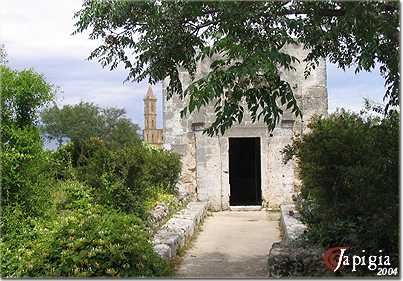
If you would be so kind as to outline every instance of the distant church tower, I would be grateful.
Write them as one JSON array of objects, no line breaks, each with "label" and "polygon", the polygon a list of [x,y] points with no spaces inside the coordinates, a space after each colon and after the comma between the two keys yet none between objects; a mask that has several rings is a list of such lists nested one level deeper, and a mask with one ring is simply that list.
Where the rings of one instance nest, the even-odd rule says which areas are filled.
[{"label": "distant church tower", "polygon": [[151,85],[149,85],[146,95],[143,100],[144,100],[144,129],[143,133],[144,141],[155,146],[156,147],[161,148],[163,144],[163,129],[157,129],[156,124],[157,115],[156,106],[157,99],[154,94],[152,90]]}]

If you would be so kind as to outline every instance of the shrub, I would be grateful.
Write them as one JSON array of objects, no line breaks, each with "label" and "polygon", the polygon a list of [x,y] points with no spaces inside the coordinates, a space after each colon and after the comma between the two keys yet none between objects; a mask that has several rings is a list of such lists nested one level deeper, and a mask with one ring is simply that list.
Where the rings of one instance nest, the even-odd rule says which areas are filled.
[{"label": "shrub", "polygon": [[143,218],[144,212],[144,201],[147,196],[147,189],[145,184],[143,184],[143,175],[145,151],[140,143],[135,143],[114,151],[108,149],[103,141],[98,139],[94,139],[89,142],[85,143],[85,160],[80,162],[80,166],[77,167],[80,179],[94,188],[94,194],[97,202],[105,206],[111,207],[129,213],[135,213]]},{"label": "shrub", "polygon": [[177,192],[176,185],[179,179],[181,168],[181,164],[180,159],[178,154],[171,152],[165,150],[155,149],[150,146],[147,146],[147,151],[145,161],[145,180],[149,186],[162,186],[165,190],[167,192],[171,194],[176,194]]},{"label": "shrub", "polygon": [[293,146],[286,149],[289,158],[294,154],[297,158],[300,176],[302,181],[301,194],[303,201],[302,216],[309,229],[307,236],[313,242],[320,243],[325,247],[337,245],[348,245],[360,251],[364,248],[369,253],[377,253],[381,249],[386,253],[397,258],[399,236],[398,231],[399,223],[399,113],[391,112],[384,118],[365,118],[359,115],[342,111],[330,115],[328,118],[315,117],[310,126],[311,132],[303,136],[301,140],[295,140]]},{"label": "shrub", "polygon": [[1,154],[1,205],[5,207],[13,205],[18,205],[20,209],[28,215],[40,215],[46,207],[48,197],[48,181],[50,177],[47,170],[48,155],[42,151],[42,141],[38,130],[35,125],[37,121],[39,109],[47,105],[53,98],[53,88],[45,81],[41,75],[31,70],[14,71],[7,67],[0,65],[0,83],[1,87],[0,104],[0,113],[1,117],[0,128],[1,142],[0,146]]},{"label": "shrub", "polygon": [[[60,162],[61,170],[60,175],[73,174],[77,175],[77,179],[93,187],[95,200],[100,204],[120,210],[129,213],[135,213],[139,216],[144,219],[146,215],[146,202],[155,197],[153,190],[157,187],[166,193],[175,194],[175,186],[179,176],[180,170],[180,161],[178,155],[166,151],[154,149],[148,147],[139,142],[134,142],[119,149],[113,150],[109,149],[104,141],[98,138],[91,138],[78,146],[73,143],[62,146],[55,154],[56,163]],[[76,172],[72,173],[62,167],[70,166],[69,162]]]},{"label": "shrub", "polygon": [[76,169],[73,166],[72,154],[73,148],[73,144],[74,143],[70,142],[65,144],[60,145],[58,149],[50,152],[52,161],[52,168],[54,171],[54,175],[57,180],[63,180],[76,179],[77,177]]},{"label": "shrub", "polygon": [[52,196],[52,206],[55,208],[54,213],[57,214],[62,212],[66,210],[73,210],[84,209],[89,207],[94,204],[93,192],[92,188],[74,180],[66,180],[58,183],[54,189]]},{"label": "shrub", "polygon": [[42,142],[37,128],[33,126],[28,126],[21,128],[10,125],[2,125],[1,130],[1,135],[2,141],[0,147],[2,152],[1,155],[1,202],[2,206],[17,204],[28,214],[33,215],[37,215],[42,214],[48,203],[49,195],[49,181],[52,176],[48,164],[49,160],[48,155],[42,150]]},{"label": "shrub", "polygon": [[33,231],[34,224],[31,218],[27,216],[25,211],[17,204],[14,205],[2,206],[1,225],[0,255],[1,259],[1,277],[16,277],[22,266],[21,257],[26,251],[27,245],[31,243],[38,237]]},{"label": "shrub", "polygon": [[[74,181],[60,183],[54,197],[56,211],[51,218],[31,220],[23,224],[25,230],[20,233],[8,231],[8,235],[2,238],[0,245],[2,256],[2,277],[89,277],[102,276],[125,277],[154,276],[163,276],[170,273],[170,269],[167,263],[157,254],[153,250],[149,235],[145,230],[141,220],[132,214],[125,214],[112,209],[108,209],[92,203],[91,188]],[[19,225],[20,221],[9,214],[8,226]],[[15,237],[22,242],[15,245]]]},{"label": "shrub", "polygon": [[52,227],[52,235],[43,235],[34,245],[31,251],[24,258],[32,261],[32,268],[28,267],[22,276],[36,276],[40,277],[49,276],[79,277],[102,276],[127,277],[152,276],[168,275],[169,271],[167,264],[154,252],[147,233],[145,232],[140,220],[133,215],[124,214],[98,207],[92,207],[84,210],[77,210],[62,216]]}]

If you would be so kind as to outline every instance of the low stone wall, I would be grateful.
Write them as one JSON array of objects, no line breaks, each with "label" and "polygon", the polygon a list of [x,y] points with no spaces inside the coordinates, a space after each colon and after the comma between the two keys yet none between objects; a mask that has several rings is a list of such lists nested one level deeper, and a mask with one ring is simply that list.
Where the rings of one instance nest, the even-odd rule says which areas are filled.
[{"label": "low stone wall", "polygon": [[153,241],[155,251],[166,260],[169,260],[177,255],[179,249],[181,248],[189,241],[197,227],[201,222],[207,213],[208,203],[206,202],[190,202],[186,207],[186,208],[180,211],[170,219],[155,233]]},{"label": "low stone wall", "polygon": [[274,243],[270,251],[268,262],[268,267],[269,277],[276,278],[314,277],[330,277],[335,276],[334,273],[328,270],[325,265],[322,257],[323,253],[322,249],[314,247],[314,248],[301,244],[294,244],[295,242],[288,243],[284,241],[280,242]]},{"label": "low stone wall", "polygon": [[335,276],[326,267],[322,257],[324,250],[318,247],[308,245],[298,239],[304,232],[306,227],[299,219],[299,214],[295,209],[294,205],[281,205],[281,212],[280,225],[283,235],[283,240],[280,242],[274,243],[270,251],[268,259],[268,269],[269,277],[278,278],[313,277],[326,277]]},{"label": "low stone wall", "polygon": [[[157,230],[168,220],[175,210],[170,209],[167,203],[163,202],[159,202],[149,213],[147,222],[151,229],[151,233]],[[178,206],[175,208],[182,208],[190,202],[192,198],[192,195],[183,190],[183,189],[178,183],[178,190],[179,190],[178,194],[175,198],[173,205]]]},{"label": "low stone wall", "polygon": [[299,215],[299,213],[295,210],[295,206],[290,204],[291,205],[281,205],[280,209],[281,211],[280,226],[282,230],[284,237],[285,238],[283,238],[285,242],[290,242],[294,241],[303,234],[306,228],[306,226],[298,219]]}]

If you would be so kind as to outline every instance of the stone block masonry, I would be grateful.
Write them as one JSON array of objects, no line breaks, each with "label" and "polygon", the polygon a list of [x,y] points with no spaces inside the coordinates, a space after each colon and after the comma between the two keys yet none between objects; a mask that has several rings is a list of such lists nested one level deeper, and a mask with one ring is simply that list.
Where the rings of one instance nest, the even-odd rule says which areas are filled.
[{"label": "stone block masonry", "polygon": [[298,238],[304,233],[306,227],[299,219],[299,213],[295,210],[295,206],[291,204],[286,205],[281,205],[280,209],[281,211],[280,225],[283,235],[283,240],[280,242],[274,243],[270,251],[268,259],[268,268],[269,277],[273,278],[324,277],[331,277],[335,275],[327,269],[322,258],[324,251],[322,248],[306,244]]},{"label": "stone block masonry", "polygon": [[[180,112],[188,104],[189,96],[183,99],[175,95],[167,101],[167,88],[169,84],[168,78],[163,81],[163,94],[164,146],[180,154],[182,162],[181,180],[187,186],[187,191],[193,194],[199,200],[209,202],[209,208],[213,211],[229,210],[232,205],[258,205],[278,210],[281,204],[292,204],[292,194],[298,190],[298,176],[294,161],[289,161],[285,166],[282,160],[283,156],[281,152],[285,146],[291,144],[293,136],[303,134],[309,131],[308,125],[311,117],[316,114],[326,115],[328,106],[326,83],[326,63],[324,58],[307,78],[304,73],[307,64],[304,60],[310,51],[301,45],[285,45],[282,51],[299,59],[299,63],[295,62],[294,69],[280,69],[280,76],[291,85],[304,119],[298,118],[289,110],[284,107],[281,119],[274,130],[270,132],[262,117],[254,123],[249,112],[245,110],[244,117],[241,123],[236,123],[222,135],[211,137],[202,133],[216,120],[215,107],[216,101],[212,101],[198,110],[182,118]],[[240,198],[237,193],[237,189],[231,188],[238,182],[243,179],[234,175],[234,168],[230,169],[229,157],[237,152],[230,152],[230,146],[231,138],[245,139],[250,138],[259,138],[258,150],[260,163],[253,161],[245,162],[244,170],[255,169],[253,165],[258,167],[254,176],[256,197],[255,203],[246,201],[233,204],[231,198]],[[194,78],[181,68],[177,70],[184,90],[195,80],[205,77],[210,73],[212,63],[221,58],[219,54],[199,61]],[[222,100],[226,99],[224,94]]]},{"label": "stone block masonry", "polygon": [[[290,242],[294,241],[303,234],[306,228],[306,226],[298,219],[299,213],[295,210],[295,206],[290,204],[291,205],[281,205],[280,210],[281,208],[281,217],[280,221],[281,227],[284,237],[284,241],[286,242]],[[290,212],[291,210],[292,214],[291,216]]]},{"label": "stone block masonry", "polygon": [[155,251],[163,258],[166,260],[170,260],[177,255],[179,249],[185,246],[188,241],[189,241],[200,223],[201,223],[207,212],[208,204],[207,202],[199,201],[197,202],[190,202],[186,207],[186,208],[180,211],[165,224],[160,229],[154,236],[153,242]]}]

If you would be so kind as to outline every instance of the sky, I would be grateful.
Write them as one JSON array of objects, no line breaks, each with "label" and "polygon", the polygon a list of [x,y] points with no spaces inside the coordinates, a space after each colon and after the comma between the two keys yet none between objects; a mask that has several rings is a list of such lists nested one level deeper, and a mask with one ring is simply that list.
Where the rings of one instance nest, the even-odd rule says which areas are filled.
[{"label": "sky", "polygon": [[[82,0],[37,0],[33,1],[11,0],[6,0],[2,2],[0,13],[1,22],[0,29],[0,44],[4,44],[8,57],[8,64],[11,68],[21,70],[27,68],[32,68],[36,71],[43,74],[46,80],[59,88],[57,95],[57,104],[61,106],[67,104],[75,104],[81,101],[92,102],[103,107],[110,106],[124,108],[132,121],[143,127],[143,99],[148,87],[147,81],[136,83],[129,82],[123,83],[127,75],[126,71],[121,68],[110,71],[104,68],[95,60],[89,62],[86,58],[99,42],[87,39],[89,33],[71,35],[74,29],[74,23],[73,14],[80,9]],[[343,71],[331,64],[327,64],[327,80],[329,113],[341,107],[358,112],[362,107],[364,97],[381,103],[384,92],[384,82],[378,71],[362,73],[355,75],[353,70]],[[158,115],[157,126],[162,128],[161,83],[152,87],[158,99],[157,109]]]}]

